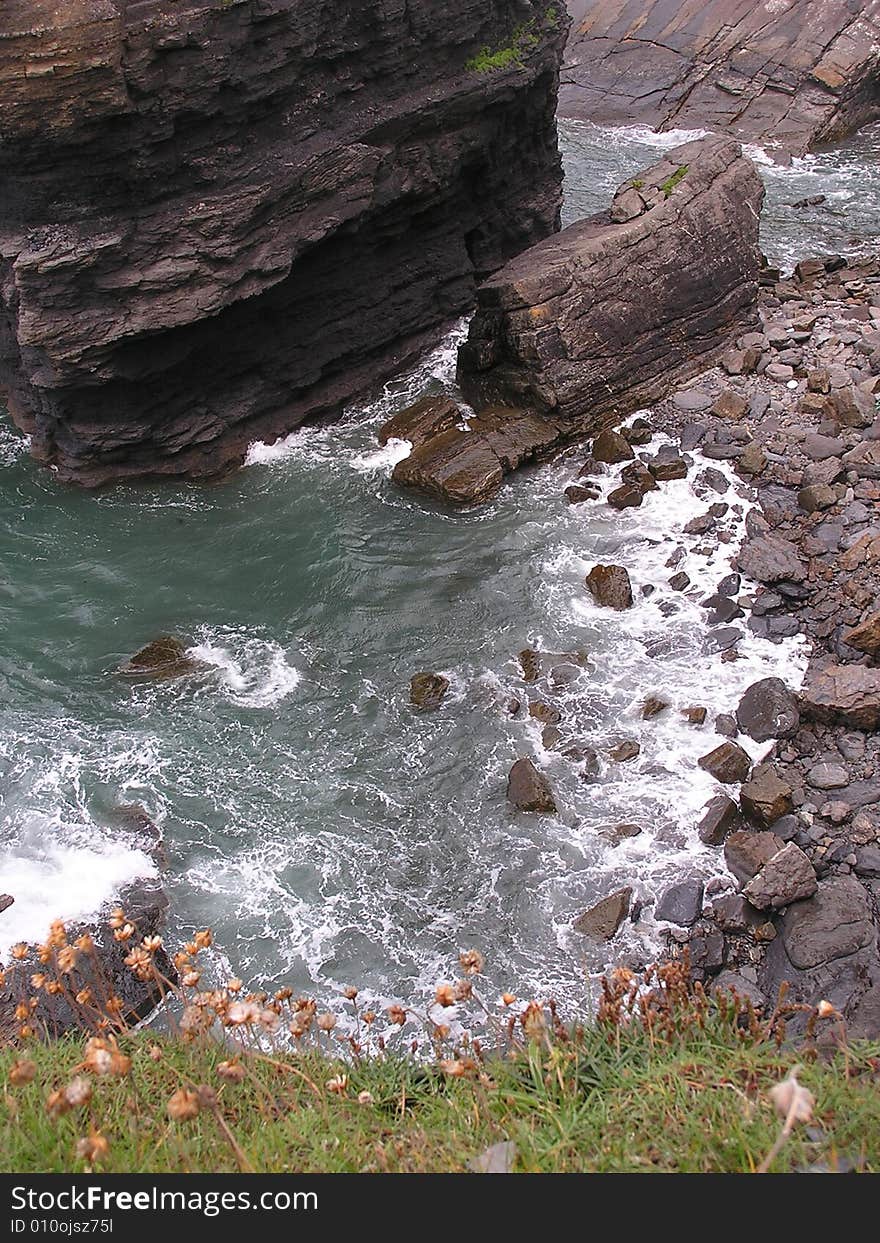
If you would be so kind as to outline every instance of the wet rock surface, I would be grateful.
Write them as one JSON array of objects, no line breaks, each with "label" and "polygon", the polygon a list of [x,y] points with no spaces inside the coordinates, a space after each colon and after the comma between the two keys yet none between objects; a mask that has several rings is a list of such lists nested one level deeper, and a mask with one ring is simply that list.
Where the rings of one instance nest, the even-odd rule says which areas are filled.
[{"label": "wet rock surface", "polygon": [[475,284],[558,227],[562,183],[554,109],[558,67],[568,30],[564,7],[546,0],[529,3],[516,61],[481,74],[473,62],[482,49],[504,47],[512,36],[509,4],[409,0],[405,12],[341,0],[264,0],[252,5],[211,0],[57,4],[54,0],[5,0],[0,41],[0,179],[5,187],[0,212],[0,383],[14,418],[32,437],[32,452],[61,478],[90,486],[139,475],[205,476],[241,461],[250,443],[287,433],[311,416],[337,413],[348,400],[414,359],[439,330],[473,305]]},{"label": "wet rock surface", "polygon": [[589,910],[575,920],[573,927],[579,932],[594,940],[607,941],[613,939],[622,924],[630,912],[632,896],[632,888],[626,887],[604,898]]},{"label": "wet rock surface", "polygon": [[507,790],[507,799],[520,811],[554,815],[557,809],[553,793],[548,780],[535,766],[529,758],[522,758],[514,763],[509,774]]}]

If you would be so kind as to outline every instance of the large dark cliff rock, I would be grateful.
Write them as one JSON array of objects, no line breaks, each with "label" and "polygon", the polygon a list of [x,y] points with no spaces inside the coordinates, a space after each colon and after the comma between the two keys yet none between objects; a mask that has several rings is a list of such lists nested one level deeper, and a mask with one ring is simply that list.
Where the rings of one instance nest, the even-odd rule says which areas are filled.
[{"label": "large dark cliff rock", "polygon": [[574,22],[565,64],[560,102],[563,114],[609,124],[647,124],[657,129],[698,128],[725,130],[743,141],[769,142],[798,155],[815,143],[834,140],[880,116],[880,0],[772,0],[703,0],[699,4],[671,0],[567,0]]},{"label": "large dark cliff rock", "polygon": [[519,256],[479,288],[477,311],[459,358],[459,379],[466,398],[477,408],[498,404],[543,412],[568,437],[590,434],[665,396],[675,384],[710,365],[732,336],[756,317],[759,266],[758,225],[764,190],[756,170],[733,140],[714,137],[681,146],[619,189],[608,212],[576,224]]},{"label": "large dark cliff rock", "polygon": [[285,433],[309,416],[328,412],[411,357],[439,327],[471,306],[476,283],[558,226],[562,179],[554,125],[558,66],[568,29],[564,8],[551,0],[263,0],[137,0],[3,0],[0,25],[0,383],[14,419],[33,436],[33,453],[65,479],[90,485],[141,474],[205,475],[241,458],[249,442]]}]

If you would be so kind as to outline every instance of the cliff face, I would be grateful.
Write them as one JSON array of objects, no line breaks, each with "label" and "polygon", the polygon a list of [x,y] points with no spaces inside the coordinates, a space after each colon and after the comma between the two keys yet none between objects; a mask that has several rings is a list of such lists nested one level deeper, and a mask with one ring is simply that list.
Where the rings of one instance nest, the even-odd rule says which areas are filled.
[{"label": "cliff face", "polygon": [[558,227],[562,180],[554,122],[558,68],[569,25],[562,5],[539,0],[237,0],[5,0],[0,20],[0,385],[17,423],[33,434],[33,453],[65,479],[89,485],[144,474],[206,475],[236,461],[253,439],[277,436],[343,402],[411,357],[435,329],[473,304],[475,284]]},{"label": "cliff face", "polygon": [[880,116],[880,0],[635,0],[568,0],[574,22],[563,75],[561,110],[566,115],[611,124],[646,124],[658,129],[695,127],[728,131],[742,141],[776,142],[787,152],[801,155],[810,145],[833,140]]}]

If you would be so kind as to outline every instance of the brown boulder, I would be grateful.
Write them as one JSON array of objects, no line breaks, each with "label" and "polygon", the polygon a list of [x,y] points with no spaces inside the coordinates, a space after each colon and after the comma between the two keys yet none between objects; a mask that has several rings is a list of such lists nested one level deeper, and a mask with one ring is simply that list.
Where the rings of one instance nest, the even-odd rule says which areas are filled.
[{"label": "brown boulder", "polygon": [[775,834],[768,832],[742,830],[733,833],[728,837],[724,845],[725,864],[740,884],[744,885],[753,878],[773,856],[782,849],[785,843]]},{"label": "brown boulder", "polygon": [[880,728],[880,670],[857,665],[830,664],[823,668],[810,667],[801,692],[801,705],[805,715],[820,722],[843,724],[862,730],[875,730]]},{"label": "brown boulder", "polygon": [[745,887],[743,893],[752,906],[760,910],[775,909],[789,905],[793,902],[812,896],[817,891],[817,879],[812,865],[806,854],[793,842],[789,842],[771,857]]},{"label": "brown boulder", "polygon": [[793,810],[792,787],[780,777],[774,768],[768,764],[761,764],[756,767],[749,780],[744,783],[740,791],[740,806],[748,819],[759,824],[770,826]]},{"label": "brown boulder", "polygon": [[200,662],[188,655],[187,650],[181,641],[171,636],[163,636],[150,642],[117,667],[116,672],[123,676],[134,679],[171,679],[189,675],[204,667]]},{"label": "brown boulder", "polygon": [[433,711],[440,707],[450,684],[449,680],[442,675],[430,672],[422,672],[413,676],[410,685],[410,699],[413,706],[422,711]]},{"label": "brown boulder", "polygon": [[631,583],[628,572],[624,567],[600,564],[593,567],[585,579],[585,585],[599,605],[621,611],[633,606],[633,597]]},{"label": "brown boulder", "polygon": [[613,465],[634,459],[635,455],[632,446],[622,435],[612,429],[605,429],[593,440],[592,449],[592,456],[595,461]]},{"label": "brown boulder", "polygon": [[391,439],[408,440],[414,448],[462,422],[463,413],[450,397],[425,397],[395,415],[383,424],[378,433],[379,444],[384,446]]},{"label": "brown boulder", "polygon": [[507,799],[522,811],[545,814],[555,814],[557,810],[556,804],[552,790],[545,776],[537,770],[531,760],[524,758],[515,762],[510,771],[507,788]]},{"label": "brown boulder", "polygon": [[725,784],[733,784],[745,781],[751,769],[752,761],[747,752],[735,742],[726,741],[698,760],[699,766],[710,773],[718,780]]},{"label": "brown boulder", "polygon": [[612,940],[629,913],[631,905],[632,891],[631,887],[625,887],[605,897],[589,910],[576,919],[573,926],[575,930],[596,940]]},{"label": "brown boulder", "polygon": [[875,658],[880,657],[880,610],[872,613],[856,626],[843,634],[843,640],[846,644]]}]

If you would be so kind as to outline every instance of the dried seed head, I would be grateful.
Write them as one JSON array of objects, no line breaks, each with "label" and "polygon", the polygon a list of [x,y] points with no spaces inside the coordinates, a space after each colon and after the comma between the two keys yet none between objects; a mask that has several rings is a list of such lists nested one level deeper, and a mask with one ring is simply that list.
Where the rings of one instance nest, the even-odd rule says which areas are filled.
[{"label": "dried seed head", "polygon": [[344,990],[344,995],[347,1000],[353,1001],[357,998],[358,994],[358,989],[353,987],[349,987]]},{"label": "dried seed head", "polygon": [[67,933],[64,923],[60,920],[54,920],[50,925],[49,935],[46,942],[54,949],[60,949],[67,944]]},{"label": "dried seed head", "polygon": [[153,1044],[148,1051],[148,1055],[151,1061],[156,1062],[161,1061],[162,1055],[161,1048],[157,1045]]},{"label": "dried seed head", "polygon": [[326,1082],[326,1086],[329,1091],[338,1095],[344,1095],[348,1084],[348,1075],[340,1074],[330,1079]]},{"label": "dried seed head", "polygon": [[393,1005],[387,1008],[388,1015],[391,1022],[399,1026],[403,1026],[407,1020],[406,1010],[402,1007],[398,1005]]},{"label": "dried seed head", "polygon": [[460,963],[466,973],[470,975],[482,973],[484,968],[484,958],[480,951],[475,949],[471,949],[466,951],[462,951],[459,956]]},{"label": "dried seed head", "polygon": [[155,954],[163,945],[163,938],[157,934],[143,938],[142,945],[145,951],[150,954]]},{"label": "dried seed head", "polygon": [[13,1063],[9,1070],[9,1080],[12,1085],[17,1086],[22,1086],[28,1084],[34,1079],[37,1069],[36,1065],[31,1059],[25,1058],[20,1058]]},{"label": "dried seed head", "polygon": [[95,944],[93,938],[87,932],[78,938],[75,942],[77,949],[82,953],[88,955],[92,954],[95,949]]},{"label": "dried seed head", "polygon": [[92,1095],[92,1086],[88,1079],[78,1075],[64,1088],[64,1095],[70,1108],[78,1108],[88,1103]]},{"label": "dried seed head", "polygon": [[76,1154],[78,1158],[84,1161],[86,1165],[91,1167],[106,1159],[109,1153],[109,1143],[105,1136],[98,1131],[93,1131],[89,1136],[78,1139],[76,1145]]},{"label": "dried seed head", "polygon": [[817,1008],[818,1017],[823,1019],[838,1016],[838,1012],[832,1004],[826,1000],[821,1000]]},{"label": "dried seed head", "polygon": [[372,1095],[369,1091],[365,1090],[359,1093],[357,1099],[359,1104],[365,1106],[374,1104],[374,1099]]},{"label": "dried seed head", "polygon": [[13,958],[17,960],[23,960],[27,955],[28,948],[26,943],[21,942],[12,946],[10,953]]},{"label": "dried seed head", "polygon": [[454,1005],[456,1000],[455,991],[452,985],[448,984],[439,984],[435,991],[435,999],[436,1003],[443,1007],[450,1007]]},{"label": "dried seed head", "polygon": [[210,929],[204,929],[196,932],[194,939],[195,944],[198,950],[209,948],[211,946],[213,939],[212,933]]},{"label": "dried seed head", "polygon": [[200,1102],[198,1093],[185,1088],[179,1088],[170,1098],[167,1104],[167,1112],[172,1121],[188,1121],[194,1119],[200,1111]]},{"label": "dried seed head", "polygon": [[46,975],[42,973],[33,973],[30,978],[30,983],[32,988],[38,991],[43,988],[47,981]]},{"label": "dried seed head", "polygon": [[362,1016],[362,1021],[368,1026],[372,1025],[375,1021],[377,1016],[375,1012],[371,1011],[366,1011]]},{"label": "dried seed head", "polygon": [[69,945],[65,945],[58,951],[57,960],[59,968],[63,974],[70,974],[74,969],[78,959],[78,950],[73,946]]},{"label": "dried seed head", "polygon": [[811,1092],[797,1081],[796,1067],[791,1070],[786,1078],[771,1089],[769,1094],[778,1115],[787,1120],[791,1117],[791,1124],[808,1123],[812,1120],[815,1100]]},{"label": "dried seed head", "polygon": [[234,994],[240,992],[243,987],[243,981],[237,978],[232,978],[227,982],[226,987],[227,991]]},{"label": "dried seed head", "polygon": [[75,1000],[79,1005],[84,1006],[90,1004],[93,999],[93,994],[90,988],[86,987],[78,991],[75,996]]},{"label": "dried seed head", "polygon": [[72,1107],[63,1090],[53,1090],[46,1099],[46,1111],[50,1117],[54,1119],[70,1112]]},{"label": "dried seed head", "polygon": [[329,1032],[335,1028],[337,1023],[336,1016],[330,1012],[325,1012],[317,1017],[316,1024],[320,1031]]},{"label": "dried seed head", "polygon": [[217,1068],[218,1075],[227,1082],[235,1084],[239,1084],[244,1080],[246,1073],[244,1066],[236,1059],[232,1059],[220,1063]]},{"label": "dried seed head", "polygon": [[440,1069],[445,1074],[451,1077],[463,1077],[465,1073],[465,1069],[464,1062],[460,1059],[444,1059],[439,1062]]},{"label": "dried seed head", "polygon": [[127,921],[124,911],[121,907],[116,907],[111,913],[108,922],[110,929],[119,929],[123,927]]},{"label": "dried seed head", "polygon": [[515,994],[508,992],[506,992],[501,995],[501,1000],[504,1006],[508,1007],[514,1004],[517,999]]}]

